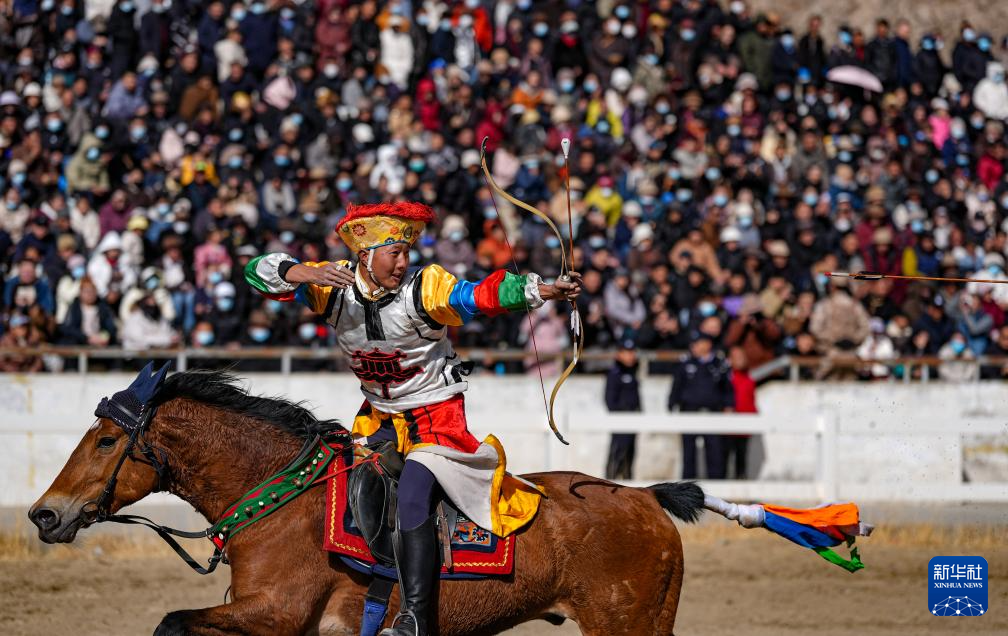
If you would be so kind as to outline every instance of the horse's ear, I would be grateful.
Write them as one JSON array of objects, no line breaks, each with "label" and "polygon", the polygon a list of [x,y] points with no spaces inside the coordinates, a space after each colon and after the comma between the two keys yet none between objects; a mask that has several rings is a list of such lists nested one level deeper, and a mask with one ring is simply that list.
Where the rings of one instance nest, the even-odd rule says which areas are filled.
[{"label": "horse's ear", "polygon": [[130,387],[140,404],[145,405],[149,403],[163,383],[167,373],[171,365],[170,361],[162,366],[156,373],[153,370],[153,363],[148,363],[140,373],[138,377]]}]

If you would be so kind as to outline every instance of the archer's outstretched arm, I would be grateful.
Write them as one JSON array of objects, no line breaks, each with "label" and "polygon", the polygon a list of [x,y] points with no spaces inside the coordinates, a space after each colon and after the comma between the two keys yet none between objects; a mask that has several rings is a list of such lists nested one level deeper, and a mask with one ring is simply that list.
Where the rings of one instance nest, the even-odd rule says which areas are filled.
[{"label": "archer's outstretched arm", "polygon": [[245,277],[247,282],[264,296],[283,302],[300,302],[316,313],[324,313],[333,291],[345,288],[353,284],[354,278],[353,272],[347,266],[347,261],[329,262],[312,262],[300,263],[295,257],[282,253],[270,253],[252,259],[245,268]]}]

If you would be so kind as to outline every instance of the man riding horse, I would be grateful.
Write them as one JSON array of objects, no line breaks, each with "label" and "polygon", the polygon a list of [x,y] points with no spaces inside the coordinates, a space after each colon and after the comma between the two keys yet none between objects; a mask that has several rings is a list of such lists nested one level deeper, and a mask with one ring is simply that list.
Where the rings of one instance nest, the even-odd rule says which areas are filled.
[{"label": "man riding horse", "polygon": [[467,517],[503,538],[531,521],[539,506],[540,492],[506,473],[504,449],[491,434],[481,444],[467,428],[463,397],[471,364],[459,360],[446,333],[449,326],[459,326],[480,315],[490,316],[540,307],[546,300],[575,299],[580,291],[580,276],[572,272],[568,278],[547,285],[538,274],[517,275],[500,269],[478,283],[460,280],[436,263],[413,272],[408,271],[410,248],[434,216],[431,209],[420,203],[404,202],[351,206],[335,231],[359,259],[354,269],[348,261],[303,263],[282,252],[255,257],[245,268],[246,280],[262,294],[280,301],[298,301],[320,315],[336,330],[338,343],[360,381],[365,401],[354,420],[352,432],[359,443],[394,442],[406,459],[398,490],[396,555],[404,607],[393,627],[382,632],[383,636],[427,635],[439,564],[432,507],[436,484]]}]

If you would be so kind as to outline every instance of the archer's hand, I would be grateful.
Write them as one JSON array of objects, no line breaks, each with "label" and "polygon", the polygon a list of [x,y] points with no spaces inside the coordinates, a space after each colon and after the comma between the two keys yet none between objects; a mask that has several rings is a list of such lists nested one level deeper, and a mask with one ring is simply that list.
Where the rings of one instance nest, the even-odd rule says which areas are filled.
[{"label": "archer's hand", "polygon": [[558,300],[565,299],[571,301],[575,300],[581,291],[581,275],[576,272],[569,272],[569,280],[558,279],[553,285],[540,285],[540,295],[543,300]]},{"label": "archer's hand", "polygon": [[323,287],[333,287],[339,289],[346,289],[355,283],[355,275],[352,269],[331,262],[318,267],[311,267],[301,264],[294,265],[286,273],[286,281],[293,284],[306,283],[314,284]]}]

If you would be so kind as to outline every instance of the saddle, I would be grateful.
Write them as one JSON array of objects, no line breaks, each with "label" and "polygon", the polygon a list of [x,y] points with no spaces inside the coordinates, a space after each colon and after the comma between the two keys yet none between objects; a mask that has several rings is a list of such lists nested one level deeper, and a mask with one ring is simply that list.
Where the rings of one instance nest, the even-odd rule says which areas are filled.
[{"label": "saddle", "polygon": [[[398,452],[394,443],[390,441],[384,441],[367,447],[372,454],[377,455],[377,461],[360,463],[350,471],[347,484],[347,503],[355,523],[377,563],[389,567],[395,567],[395,558],[393,543],[393,532],[396,526],[396,511],[398,479],[404,467],[404,459]],[[438,503],[436,521],[439,543],[442,547],[443,566],[451,568],[450,538],[454,532],[459,513],[447,500],[443,499]]]}]

